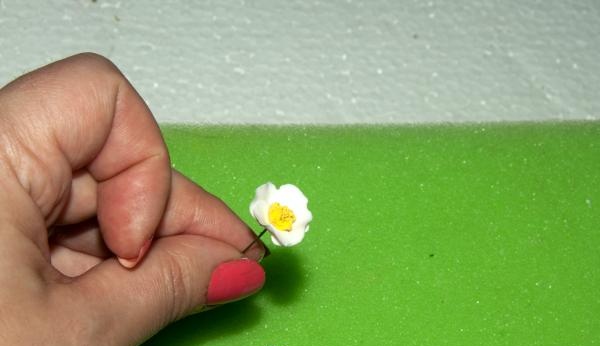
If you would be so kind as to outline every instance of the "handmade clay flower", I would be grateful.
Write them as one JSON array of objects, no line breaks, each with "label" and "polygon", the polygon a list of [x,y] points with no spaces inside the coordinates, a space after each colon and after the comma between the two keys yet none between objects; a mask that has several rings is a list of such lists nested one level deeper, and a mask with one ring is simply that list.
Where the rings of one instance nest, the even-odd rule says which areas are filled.
[{"label": "handmade clay flower", "polygon": [[307,207],[308,200],[298,187],[291,184],[286,184],[277,189],[275,185],[270,182],[260,186],[256,190],[256,195],[250,205],[250,212],[265,229],[270,232],[272,241],[275,245],[282,246],[292,246],[301,242],[309,228],[309,223],[312,219],[312,214]]}]

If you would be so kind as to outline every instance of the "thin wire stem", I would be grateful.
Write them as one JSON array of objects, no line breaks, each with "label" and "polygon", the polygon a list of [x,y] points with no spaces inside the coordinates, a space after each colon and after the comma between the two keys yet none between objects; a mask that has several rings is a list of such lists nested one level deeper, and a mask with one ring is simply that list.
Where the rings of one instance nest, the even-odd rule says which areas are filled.
[{"label": "thin wire stem", "polygon": [[264,229],[247,247],[241,252],[244,253],[252,247],[267,231],[267,229]]}]

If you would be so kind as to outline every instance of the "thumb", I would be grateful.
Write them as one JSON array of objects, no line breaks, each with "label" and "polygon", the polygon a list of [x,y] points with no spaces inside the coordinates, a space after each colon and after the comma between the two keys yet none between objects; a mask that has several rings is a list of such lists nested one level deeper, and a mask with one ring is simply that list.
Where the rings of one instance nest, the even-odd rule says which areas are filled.
[{"label": "thumb", "polygon": [[194,235],[179,235],[157,239],[151,251],[135,270],[127,270],[112,259],[104,262],[70,284],[70,294],[77,297],[78,313],[85,315],[90,324],[92,341],[107,340],[109,344],[121,345],[139,343],[149,337],[168,324],[208,305],[216,305],[244,298],[258,291],[264,284],[265,274],[262,268],[257,262],[247,259],[242,259],[239,251],[227,244],[213,239]]}]

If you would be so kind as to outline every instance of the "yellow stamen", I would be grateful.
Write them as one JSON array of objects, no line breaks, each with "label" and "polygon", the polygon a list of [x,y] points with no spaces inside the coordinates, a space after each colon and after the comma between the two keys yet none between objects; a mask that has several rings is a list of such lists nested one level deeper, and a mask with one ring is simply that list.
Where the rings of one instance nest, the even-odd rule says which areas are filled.
[{"label": "yellow stamen", "polygon": [[268,214],[270,223],[277,229],[281,231],[291,231],[293,222],[295,222],[296,218],[292,210],[287,207],[282,205],[278,203],[274,203],[269,207]]}]

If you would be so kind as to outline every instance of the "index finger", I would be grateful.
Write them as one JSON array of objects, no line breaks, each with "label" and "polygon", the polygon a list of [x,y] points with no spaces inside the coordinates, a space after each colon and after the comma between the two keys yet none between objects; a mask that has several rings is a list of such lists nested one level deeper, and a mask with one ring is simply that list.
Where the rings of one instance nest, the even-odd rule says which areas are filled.
[{"label": "index finger", "polygon": [[[66,202],[74,169],[86,168],[97,182],[97,216],[109,248],[121,259],[135,259],[156,230],[165,208],[171,183],[171,173],[168,153],[157,124],[146,104],[118,69],[109,60],[94,54],[81,54],[54,63],[21,77],[0,90],[0,101],[4,138],[13,148],[7,158],[18,181],[31,196],[48,225],[54,221]],[[39,243],[41,236],[33,231],[29,236]]]}]

